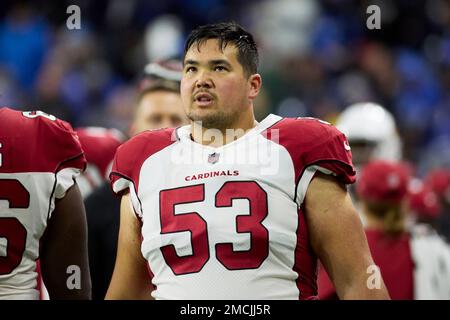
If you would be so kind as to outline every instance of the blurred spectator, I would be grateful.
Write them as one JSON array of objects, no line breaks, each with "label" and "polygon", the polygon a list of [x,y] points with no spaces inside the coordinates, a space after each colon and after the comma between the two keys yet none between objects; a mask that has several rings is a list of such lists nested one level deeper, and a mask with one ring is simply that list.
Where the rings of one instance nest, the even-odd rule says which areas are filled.
[{"label": "blurred spectator", "polygon": [[437,195],[430,186],[424,183],[419,178],[413,178],[408,186],[407,209],[412,219],[412,228],[417,227],[423,228],[423,232],[432,233],[436,233],[436,222],[441,212],[441,205]]},{"label": "blurred spectator", "polygon": [[[268,61],[264,63],[270,65],[271,61],[276,61],[285,58],[309,53],[311,46],[311,36],[314,29],[315,22],[320,12],[320,8],[316,2],[312,0],[267,0],[269,1],[256,2],[248,8],[256,39],[259,39],[261,47],[264,48],[264,54]],[[273,37],[274,33],[278,36]]]},{"label": "blurred spectator", "polygon": [[[450,249],[440,237],[433,233],[424,233],[417,229],[407,232],[404,207],[410,180],[409,168],[402,163],[378,160],[370,162],[364,167],[357,184],[357,191],[362,204],[361,208],[366,220],[366,234],[368,242],[374,261],[379,268],[391,298],[397,300],[450,299]],[[324,299],[335,298],[335,290],[325,271],[321,268],[319,276],[319,296]]]},{"label": "blurred spectator", "polygon": [[401,160],[402,156],[402,143],[398,133],[394,117],[384,108],[377,104],[368,102],[358,103],[348,106],[340,115],[336,121],[336,126],[347,136],[351,149],[352,147],[353,162],[357,168],[362,166],[371,160],[377,159],[392,160]]},{"label": "blurred spectator", "polygon": [[436,226],[439,233],[444,236],[447,242],[450,243],[450,170],[443,168],[438,168],[430,171],[425,178],[426,182],[435,193],[437,196],[441,206],[442,210],[436,222]]},{"label": "blurred spectator", "polygon": [[184,40],[182,36],[182,22],[175,16],[166,15],[164,16],[160,16],[147,26],[145,34],[145,48],[147,61],[153,61],[167,59],[174,57],[181,56],[183,49]]},{"label": "blurred spectator", "polygon": [[438,195],[440,199],[450,202],[450,169],[438,168],[430,171],[426,177],[426,181],[430,186],[434,192]]},{"label": "blurred spectator", "polygon": [[22,105],[26,105],[25,98],[18,85],[9,74],[6,70],[1,69],[1,64],[0,67],[0,106],[8,106],[12,108]]},{"label": "blurred spectator", "polygon": [[125,140],[125,135],[116,129],[108,129],[100,127],[86,127],[75,129],[84,152],[87,162],[87,166],[85,172],[78,177],[77,181],[83,198],[86,199],[92,192],[106,181],[107,181],[112,167],[112,163],[116,150]]},{"label": "blurred spectator", "polygon": [[147,64],[145,67],[139,83],[139,92],[133,113],[132,121],[128,131],[131,137],[143,131],[151,129],[180,126],[189,122],[184,111],[181,107],[181,99],[179,93],[181,78],[181,74],[183,66],[180,60],[172,59],[167,59]]},{"label": "blurred spectator", "polygon": [[369,75],[373,80],[375,85],[373,86],[375,90],[378,90],[379,100],[388,106],[393,102],[398,85],[398,77],[394,67],[394,54],[390,49],[383,44],[374,42],[375,43],[368,43],[361,48],[358,61],[360,68]]},{"label": "blurred spectator", "polygon": [[398,91],[395,100],[395,111],[398,117],[402,119],[401,125],[402,133],[406,141],[408,148],[405,150],[408,158],[415,160],[419,149],[425,141],[428,126],[431,122],[433,114],[435,111],[441,98],[441,89],[437,80],[431,69],[423,58],[418,54],[409,50],[401,50],[398,55],[396,66],[400,78]]},{"label": "blurred spectator", "polygon": [[31,91],[41,64],[50,44],[50,33],[49,26],[44,17],[40,16],[27,2],[19,1],[14,5],[9,13],[2,22],[0,19],[0,65],[3,65],[20,85],[23,89]]}]

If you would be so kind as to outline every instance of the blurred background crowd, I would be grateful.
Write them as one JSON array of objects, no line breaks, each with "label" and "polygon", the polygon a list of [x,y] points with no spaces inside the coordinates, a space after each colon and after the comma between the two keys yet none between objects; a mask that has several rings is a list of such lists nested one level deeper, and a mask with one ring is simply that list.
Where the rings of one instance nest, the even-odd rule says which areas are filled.
[{"label": "blurred background crowd", "polygon": [[[404,145],[404,157],[418,164],[424,170],[440,161],[450,165],[450,4],[448,0],[398,0],[394,1],[382,0],[252,0],[248,1],[226,0],[171,0],[161,1],[127,0],[32,1],[2,0],[0,8],[0,104],[14,107],[39,108],[69,121],[75,126],[97,125],[124,129],[130,118],[136,78],[150,60],[181,56],[184,39],[194,26],[211,22],[235,20],[254,34],[260,48],[264,90],[256,106],[259,120],[271,112],[286,116],[314,116],[333,122],[338,114],[348,105],[360,101],[378,102],[392,112],[397,122]],[[366,26],[367,6],[377,4],[381,10],[381,30],[369,30]],[[66,9],[73,3],[81,8],[81,30],[68,30]]]},{"label": "blurred background crowd", "polygon": [[[370,101],[380,104],[393,114],[402,143],[403,158],[413,164],[421,177],[435,167],[450,167],[450,1],[446,0],[370,0],[250,0],[245,2],[234,0],[178,0],[156,1],[134,0],[60,1],[2,0],[0,14],[0,105],[28,109],[39,109],[68,121],[75,127],[98,126],[118,129],[126,133],[133,116],[133,106],[137,93],[137,83],[147,62],[181,57],[186,36],[194,26],[220,21],[235,20],[254,34],[260,49],[260,71],[264,80],[263,90],[255,105],[258,121],[271,112],[284,116],[314,116],[333,123],[346,107],[357,102]],[[69,30],[66,24],[70,14],[65,11],[72,4],[78,5],[81,13],[81,29]],[[369,14],[365,11],[373,3],[380,8],[381,29],[368,29],[366,24]]]},{"label": "blurred background crowd", "polygon": [[[407,160],[410,178],[409,208],[418,214],[418,221],[433,225],[450,240],[450,0],[444,0],[227,0],[172,0],[158,1],[136,0],[74,0],[48,1],[2,0],[0,6],[0,106],[31,110],[39,109],[69,122],[76,128],[92,126],[117,129],[130,135],[129,126],[135,119],[135,107],[145,68],[150,62],[181,58],[185,39],[192,28],[202,24],[235,20],[254,35],[260,50],[260,72],[263,77],[263,90],[254,104],[257,121],[272,113],[287,117],[312,116],[334,123],[344,131],[356,123],[356,131],[362,131],[398,151],[390,160]],[[65,11],[73,3],[81,8],[81,30],[69,30],[65,23],[71,14]],[[366,11],[370,4],[380,7],[381,29],[370,30],[365,23],[370,16]],[[352,147],[357,166],[366,162],[355,135]],[[376,106],[360,105],[354,113],[349,106],[368,101],[381,105],[386,109],[379,112]],[[375,188],[386,190],[393,186],[377,184]],[[435,221],[445,210],[446,219]]]}]

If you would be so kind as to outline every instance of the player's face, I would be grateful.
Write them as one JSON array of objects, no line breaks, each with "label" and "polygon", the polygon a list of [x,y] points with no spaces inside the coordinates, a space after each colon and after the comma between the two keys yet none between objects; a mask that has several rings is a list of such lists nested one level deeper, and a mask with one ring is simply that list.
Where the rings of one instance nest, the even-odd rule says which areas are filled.
[{"label": "player's face", "polygon": [[175,127],[187,124],[188,120],[183,109],[180,96],[176,92],[160,91],[155,91],[146,94],[141,100],[136,111],[135,118],[130,130],[130,135],[135,135],[143,131],[151,129],[156,129],[170,127]]},{"label": "player's face", "polygon": [[242,66],[237,59],[237,49],[234,45],[229,44],[221,51],[217,39],[210,39],[198,47],[195,43],[190,47],[186,54],[184,62],[183,77],[181,83],[181,96],[186,113],[191,121],[202,121],[202,125],[207,128],[217,128],[219,129],[230,128],[232,124],[237,122],[242,111],[250,106],[251,85],[251,81],[245,74]]}]

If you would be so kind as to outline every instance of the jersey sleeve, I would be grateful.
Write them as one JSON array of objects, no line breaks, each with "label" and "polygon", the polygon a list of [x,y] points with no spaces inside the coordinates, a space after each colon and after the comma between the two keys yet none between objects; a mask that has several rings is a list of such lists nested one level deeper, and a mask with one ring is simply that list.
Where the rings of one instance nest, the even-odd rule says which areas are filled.
[{"label": "jersey sleeve", "polygon": [[349,144],[345,135],[332,125],[327,125],[323,124],[327,127],[321,129],[323,136],[318,138],[316,143],[312,143],[310,149],[304,155],[302,166],[306,168],[313,166],[319,170],[327,174],[331,174],[337,177],[343,184],[350,184],[355,182],[356,174],[353,166],[351,150]]},{"label": "jersey sleeve", "polygon": [[142,212],[141,205],[138,194],[139,180],[139,175],[142,164],[146,159],[154,153],[153,147],[156,143],[152,143],[152,137],[145,134],[139,134],[123,144],[118,148],[114,157],[110,178],[111,187],[114,193],[121,196],[129,192],[130,194],[130,205],[138,218],[142,219]]},{"label": "jersey sleeve", "polygon": [[278,138],[277,142],[287,150],[292,160],[295,172],[295,200],[299,206],[302,204],[305,195],[310,182],[317,171],[327,174],[335,176],[337,180],[345,184],[350,184],[354,182],[356,174],[352,162],[352,154],[347,139],[344,134],[335,127],[328,123],[315,118],[285,118],[272,127],[268,133],[271,140]]},{"label": "jersey sleeve", "polygon": [[133,150],[133,145],[129,145],[132,144],[128,142],[118,148],[114,157],[113,162],[112,169],[110,175],[111,188],[115,194],[121,195],[128,191],[129,188],[133,186],[134,183],[133,178],[133,169],[135,165],[132,155],[129,153]]},{"label": "jersey sleeve", "polygon": [[134,212],[140,220],[142,217],[142,212],[137,192],[137,188],[138,180],[134,172],[138,170],[138,164],[133,156],[138,147],[134,140],[127,142],[118,148],[113,161],[113,164],[110,176],[111,187],[114,193],[120,196],[128,192],[130,193],[130,204]]},{"label": "jersey sleeve", "polygon": [[121,195],[129,191],[130,193],[131,204],[137,216],[140,218],[142,217],[142,209],[138,194],[139,186],[139,178],[142,165],[147,159],[176,141],[173,135],[174,131],[173,127],[168,129],[152,130],[146,131],[135,136],[120,146],[116,151],[110,176],[111,187],[114,193]]},{"label": "jersey sleeve", "polygon": [[355,182],[356,178],[356,172],[353,166],[351,150],[346,136],[335,127],[329,124],[316,120],[308,120],[306,132],[309,136],[306,141],[301,147],[304,151],[301,155],[300,159],[298,159],[299,175],[297,179],[297,192],[296,194],[297,202],[301,204],[306,194],[307,189],[311,180],[318,171],[325,174],[335,176],[338,181],[344,184],[351,184]]},{"label": "jersey sleeve", "polygon": [[164,129],[149,130],[135,136],[123,144],[118,148],[114,157],[112,169],[110,175],[111,186],[114,193],[121,195],[131,187],[138,191],[139,183],[139,177],[141,166],[147,159],[176,141],[173,128]]},{"label": "jersey sleeve", "polygon": [[38,130],[40,139],[45,143],[45,153],[48,161],[50,162],[56,176],[55,195],[57,199],[63,198],[68,190],[75,184],[75,179],[86,169],[86,160],[78,138],[70,124],[64,121],[57,119],[52,120],[44,118],[35,121],[40,121]]}]

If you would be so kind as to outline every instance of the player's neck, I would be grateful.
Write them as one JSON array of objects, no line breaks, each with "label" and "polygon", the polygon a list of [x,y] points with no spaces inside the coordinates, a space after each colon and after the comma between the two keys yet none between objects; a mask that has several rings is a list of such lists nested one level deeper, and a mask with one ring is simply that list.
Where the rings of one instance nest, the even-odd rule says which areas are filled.
[{"label": "player's neck", "polygon": [[194,122],[192,123],[191,132],[191,136],[194,141],[201,144],[206,145],[217,148],[232,142],[240,138],[246,134],[258,124],[254,117],[252,109],[250,113],[244,114],[234,123],[226,128],[217,128],[211,129],[203,127],[201,125]]}]

